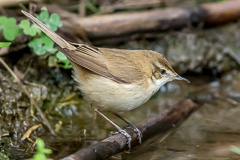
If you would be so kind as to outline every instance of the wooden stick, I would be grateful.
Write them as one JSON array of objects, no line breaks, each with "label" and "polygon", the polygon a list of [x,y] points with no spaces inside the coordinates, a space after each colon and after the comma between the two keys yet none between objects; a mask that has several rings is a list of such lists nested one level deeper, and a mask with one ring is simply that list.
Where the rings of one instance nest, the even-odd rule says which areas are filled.
[{"label": "wooden stick", "polygon": [[117,37],[132,34],[139,33],[143,33],[157,31],[163,31],[171,29],[177,29],[185,27],[191,25],[203,24],[208,25],[213,25],[225,23],[235,20],[238,20],[240,17],[240,0],[231,0],[227,1],[206,4],[193,7],[183,8],[179,7],[175,8],[158,9],[145,11],[132,12],[112,14],[89,16],[91,17],[80,18],[75,14],[67,12],[55,5],[48,5],[49,11],[58,13],[63,21],[64,26],[70,29],[78,34],[77,30],[78,31],[84,30],[87,36],[93,41],[102,38]]},{"label": "wooden stick", "polygon": [[[174,8],[172,7],[164,9],[157,9],[144,11],[121,13],[114,14],[98,15],[86,17],[81,17],[77,14],[71,13],[66,11],[58,6],[54,4],[49,5],[45,4],[50,12],[59,14],[63,23],[63,27],[57,32],[65,39],[72,42],[76,42],[81,43],[80,38],[81,38],[87,42],[91,42],[98,45],[104,44],[117,43],[125,41],[130,39],[136,39],[146,34],[148,34],[153,37],[156,36],[156,32],[161,32],[167,30],[176,29],[180,29],[189,26],[195,26],[202,25],[206,26],[222,24],[236,20],[240,19],[240,0],[230,0],[228,1],[218,2],[205,4],[197,6],[185,8],[178,7]],[[6,9],[8,16],[18,16],[21,14],[20,10],[10,10]]]},{"label": "wooden stick", "polygon": [[[195,103],[190,99],[186,99],[176,105],[171,109],[165,112],[166,113],[161,113],[151,118],[147,119],[143,121],[137,125],[138,129],[142,132],[143,135],[142,140],[144,141],[158,133],[162,133],[174,127],[185,119],[194,111],[199,108],[197,104]],[[118,134],[107,138],[97,143],[86,148],[81,149],[74,153],[60,160],[88,160],[105,159],[114,155],[126,149],[126,144],[127,140],[126,137],[120,134]],[[134,147],[140,143],[138,143],[137,134],[131,129],[124,129],[131,135],[132,139],[132,147]]]}]

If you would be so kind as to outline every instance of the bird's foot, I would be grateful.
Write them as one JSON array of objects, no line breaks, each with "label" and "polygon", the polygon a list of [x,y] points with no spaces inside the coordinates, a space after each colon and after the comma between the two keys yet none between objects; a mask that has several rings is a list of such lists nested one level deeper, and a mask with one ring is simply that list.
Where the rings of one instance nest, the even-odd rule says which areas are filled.
[{"label": "bird's foot", "polygon": [[127,143],[129,151],[131,148],[131,142],[132,140],[131,135],[128,134],[125,130],[121,129],[119,129],[118,132],[125,136],[127,139]]},{"label": "bird's foot", "polygon": [[134,131],[137,135],[137,139],[139,140],[139,144],[143,143],[142,142],[141,137],[142,139],[142,134],[140,130],[134,125],[133,126],[132,124],[127,127],[130,128],[134,130]]},{"label": "bird's foot", "polygon": [[111,131],[108,135],[109,137],[120,133],[120,134],[124,135],[127,139],[127,144],[130,151],[131,147],[131,143],[132,139],[130,135],[124,130],[120,128],[119,127],[117,132],[113,131]]}]

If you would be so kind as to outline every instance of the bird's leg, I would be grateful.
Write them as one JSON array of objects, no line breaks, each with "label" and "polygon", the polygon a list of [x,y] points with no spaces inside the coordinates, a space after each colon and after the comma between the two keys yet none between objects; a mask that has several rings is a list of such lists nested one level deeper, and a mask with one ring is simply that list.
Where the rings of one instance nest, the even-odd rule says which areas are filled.
[{"label": "bird's leg", "polygon": [[129,125],[129,127],[133,129],[137,134],[137,137],[139,140],[140,145],[142,143],[141,138],[142,138],[142,134],[140,130],[133,124],[128,120],[124,118],[120,115],[118,113],[112,112],[111,113],[125,122]]},{"label": "bird's leg", "polygon": [[94,121],[95,121],[97,117],[97,113],[95,111],[94,113]]},{"label": "bird's leg", "polygon": [[91,104],[91,107],[94,111],[93,121],[94,120],[95,121],[97,117],[97,113],[95,111],[97,109],[95,106],[96,105]]},{"label": "bird's leg", "polygon": [[130,135],[124,130],[116,124],[102,113],[98,110],[96,109],[94,109],[95,112],[101,116],[111,124],[118,130],[118,132],[125,136],[127,138],[127,142],[129,150],[130,150],[131,146],[131,141],[132,139]]}]

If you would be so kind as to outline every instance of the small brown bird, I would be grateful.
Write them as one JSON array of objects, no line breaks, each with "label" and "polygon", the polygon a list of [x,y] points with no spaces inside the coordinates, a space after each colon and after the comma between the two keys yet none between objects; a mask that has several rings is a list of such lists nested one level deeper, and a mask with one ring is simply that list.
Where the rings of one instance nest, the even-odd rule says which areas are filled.
[{"label": "small brown bird", "polygon": [[88,45],[68,42],[62,38],[33,16],[25,11],[21,12],[28,17],[34,23],[48,36],[62,48],[58,49],[67,56],[73,66],[74,74],[74,78],[78,83],[81,91],[85,99],[90,102],[94,111],[104,118],[117,128],[120,133],[127,137],[128,141],[128,147],[131,148],[131,136],[117,125],[105,116],[101,111],[109,111],[130,125],[138,135],[139,142],[141,143],[141,132],[131,123],[127,120],[121,117],[118,112],[128,111],[138,107],[148,101],[152,95],[156,93],[159,89],[162,86],[166,83],[173,80],[182,80],[188,82],[188,80],[178,75],[173,69],[169,63],[160,53],[149,50],[128,50],[118,49],[100,48]]}]

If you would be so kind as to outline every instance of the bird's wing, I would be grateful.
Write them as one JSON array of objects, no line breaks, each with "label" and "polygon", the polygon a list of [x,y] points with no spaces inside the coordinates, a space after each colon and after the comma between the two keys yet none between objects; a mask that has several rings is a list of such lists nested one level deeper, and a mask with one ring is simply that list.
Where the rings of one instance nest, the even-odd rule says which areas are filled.
[{"label": "bird's wing", "polygon": [[[135,60],[137,56],[141,55],[142,52],[131,51],[127,50],[112,49],[102,48],[97,48],[92,46],[80,44],[71,43],[66,41],[36,18],[27,12],[23,11],[21,12],[28,17],[34,23],[47,35],[55,42],[61,47],[61,51],[69,58],[69,60],[81,66],[90,70],[95,73],[113,80],[119,83],[131,83],[140,79],[144,75],[141,69],[143,66],[136,62]],[[128,54],[128,59],[126,58],[126,54]]]},{"label": "bird's wing", "polygon": [[[138,54],[127,50],[100,48],[99,48],[87,45],[70,43],[78,49],[72,50],[65,48],[61,48],[60,51],[62,51],[69,59],[71,61],[102,76],[113,80],[119,83],[122,83],[129,84],[133,82],[137,81],[143,77],[144,75],[141,69],[143,67],[131,60],[134,60],[134,54]],[[126,55],[126,54],[129,54],[127,60]]]}]

